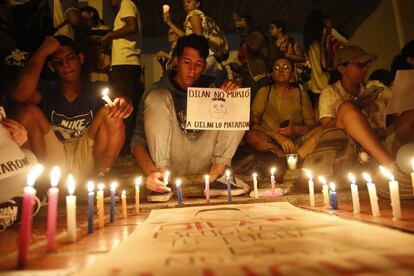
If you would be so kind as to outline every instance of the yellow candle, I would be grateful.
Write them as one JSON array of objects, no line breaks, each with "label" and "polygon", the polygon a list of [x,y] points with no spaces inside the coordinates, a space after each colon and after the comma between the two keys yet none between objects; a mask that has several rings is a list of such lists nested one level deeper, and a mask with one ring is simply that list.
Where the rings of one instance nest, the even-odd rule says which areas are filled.
[{"label": "yellow candle", "polygon": [[163,180],[164,186],[167,186],[169,182],[170,171],[166,170],[168,171],[165,171]]},{"label": "yellow candle", "polygon": [[122,209],[122,216],[125,220],[127,217],[127,205],[126,196],[126,192],[127,191],[123,190],[121,195]]},{"label": "yellow candle", "polygon": [[140,186],[142,182],[142,177],[140,176],[136,178],[135,185],[135,204],[136,214],[139,214],[140,202]]},{"label": "yellow candle", "polygon": [[102,183],[100,183],[99,185],[98,183],[97,200],[98,220],[98,224],[99,228],[103,228],[104,226],[104,191],[105,185]]},{"label": "yellow candle", "polygon": [[313,176],[311,171],[306,169],[303,169],[305,172],[308,178],[309,198],[310,196],[310,206],[313,207],[315,206],[314,186],[313,180]]},{"label": "yellow candle", "polygon": [[258,188],[257,177],[257,173],[253,173],[253,179],[254,193],[255,199],[258,199],[259,197]]},{"label": "yellow candle", "polygon": [[67,221],[67,226],[68,236],[69,240],[73,242],[76,241],[76,196],[74,195],[75,189],[75,182],[73,177],[70,173],[67,180],[68,184],[68,191],[69,195],[66,198]]},{"label": "yellow candle", "polygon": [[326,180],[323,176],[319,176],[318,178],[319,180],[322,184],[322,188],[323,198],[324,208],[329,208],[330,206],[329,200],[328,187]]}]

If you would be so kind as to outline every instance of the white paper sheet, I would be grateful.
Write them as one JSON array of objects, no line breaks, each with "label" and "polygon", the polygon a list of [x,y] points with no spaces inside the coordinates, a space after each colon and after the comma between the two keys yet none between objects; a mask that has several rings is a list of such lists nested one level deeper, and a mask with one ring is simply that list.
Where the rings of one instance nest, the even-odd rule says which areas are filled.
[{"label": "white paper sheet", "polygon": [[386,114],[400,113],[409,110],[414,109],[414,70],[398,70],[396,75],[392,89],[391,97],[386,108]]}]

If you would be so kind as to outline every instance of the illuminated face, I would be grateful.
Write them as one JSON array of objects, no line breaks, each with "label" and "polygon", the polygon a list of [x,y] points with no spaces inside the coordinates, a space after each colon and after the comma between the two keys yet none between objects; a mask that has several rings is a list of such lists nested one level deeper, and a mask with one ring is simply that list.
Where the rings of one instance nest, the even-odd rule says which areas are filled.
[{"label": "illuminated face", "polygon": [[49,69],[56,73],[59,78],[64,82],[69,82],[77,80],[80,76],[81,70],[81,65],[83,62],[84,58],[83,54],[77,54],[72,48],[67,46],[63,46],[53,54],[49,63]]},{"label": "illuminated face", "polygon": [[284,58],[280,58],[275,61],[273,68],[273,77],[276,82],[289,82],[292,76],[293,70],[292,65],[288,60]]},{"label": "illuminated face", "polygon": [[344,78],[348,80],[352,83],[362,83],[365,79],[369,69],[370,65],[370,61],[362,63],[357,63],[349,62],[348,64],[344,65],[339,65],[338,68],[339,72],[342,74],[342,78]]},{"label": "illuminated face", "polygon": [[177,74],[175,79],[177,83],[182,89],[186,89],[194,85],[198,80],[204,71],[206,64],[205,60],[201,57],[198,50],[189,47],[185,47],[182,55],[178,59]]},{"label": "illuminated face", "polygon": [[198,8],[200,4],[200,2],[196,0],[183,0],[184,10],[188,13],[193,10]]},{"label": "illuminated face", "polygon": [[281,33],[281,28],[279,28],[273,24],[270,24],[269,27],[269,35],[272,37],[276,37],[280,34],[278,33]]},{"label": "illuminated face", "polygon": [[225,116],[227,112],[226,108],[226,104],[225,101],[219,100],[212,100],[210,104],[209,111],[212,117],[216,119],[220,119],[224,117]]}]

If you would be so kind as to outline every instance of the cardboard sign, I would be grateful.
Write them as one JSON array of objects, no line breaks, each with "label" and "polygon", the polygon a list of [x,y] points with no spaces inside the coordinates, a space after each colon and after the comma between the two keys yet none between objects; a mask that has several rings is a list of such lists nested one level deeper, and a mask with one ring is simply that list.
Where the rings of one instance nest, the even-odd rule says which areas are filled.
[{"label": "cardboard sign", "polygon": [[394,275],[411,275],[414,264],[414,236],[403,232],[352,220],[343,219],[332,215],[303,210],[286,202],[194,207],[173,209],[153,210],[144,225],[137,227],[131,235],[116,249],[96,260],[96,263],[87,268],[78,275],[119,275],[306,275],[355,275],[359,273],[369,275],[385,274]]},{"label": "cardboard sign", "polygon": [[393,84],[391,97],[386,108],[386,113],[389,114],[400,113],[405,111],[414,109],[414,70],[398,70]]},{"label": "cardboard sign", "polygon": [[241,88],[227,93],[220,89],[214,88],[204,88],[190,87],[187,91],[187,118],[186,129],[213,130],[249,130],[250,105],[250,88]]}]

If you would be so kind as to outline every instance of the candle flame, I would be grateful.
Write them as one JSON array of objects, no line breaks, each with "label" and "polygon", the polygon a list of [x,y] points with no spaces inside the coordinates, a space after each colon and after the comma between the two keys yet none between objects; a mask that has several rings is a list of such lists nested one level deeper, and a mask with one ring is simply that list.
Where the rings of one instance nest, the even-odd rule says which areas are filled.
[{"label": "candle flame", "polygon": [[33,187],[36,181],[36,180],[42,172],[43,172],[44,168],[41,164],[36,164],[29,173],[27,179],[27,185]]},{"label": "candle flame", "polygon": [[372,182],[372,178],[371,177],[368,173],[364,172],[362,173],[363,177],[366,181],[367,182],[371,183]]},{"label": "candle flame", "polygon": [[311,179],[312,181],[313,176],[311,171],[307,169],[304,168],[303,170],[304,170],[306,174],[310,181]]},{"label": "candle flame", "polygon": [[98,186],[98,190],[102,191],[103,190],[105,189],[105,184],[101,183],[99,183]]},{"label": "candle flame", "polygon": [[256,179],[258,175],[256,174],[258,173],[254,173],[252,174],[253,178],[255,178]]},{"label": "candle flame", "polygon": [[111,191],[115,191],[118,185],[118,182],[115,182],[115,181],[111,183],[110,186]]},{"label": "candle flame", "polygon": [[273,177],[276,171],[276,167],[272,167],[270,171],[270,172]]},{"label": "candle flame", "polygon": [[142,176],[140,176],[136,178],[135,183],[136,186],[140,186],[142,182]]},{"label": "candle flame", "polygon": [[75,191],[75,182],[74,178],[72,174],[69,174],[67,180],[68,193],[71,195],[73,195]]},{"label": "candle flame", "polygon": [[168,171],[165,171],[164,177],[163,182],[164,180],[164,184],[168,184],[170,173],[170,171],[166,170]]},{"label": "candle flame", "polygon": [[181,183],[182,183],[180,179],[176,179],[176,185],[177,187],[181,185]]},{"label": "candle flame", "polygon": [[230,170],[226,170],[225,174],[226,174],[227,177],[230,177],[231,173]]},{"label": "candle flame", "polygon": [[334,182],[330,182],[330,187],[331,191],[335,192],[336,186]]},{"label": "candle flame", "polygon": [[87,184],[87,188],[88,192],[93,192],[94,190],[94,186],[95,186],[93,181],[88,181]]},{"label": "candle flame", "polygon": [[163,13],[167,13],[168,12],[170,8],[169,5],[163,5]]},{"label": "candle flame", "polygon": [[348,179],[352,182],[350,183],[355,184],[356,183],[356,179],[354,175],[355,174],[349,173],[348,174]]},{"label": "candle flame", "polygon": [[108,88],[104,88],[102,91],[102,95],[103,97],[108,96],[109,92],[109,89]]},{"label": "candle flame", "polygon": [[122,196],[126,196],[126,191],[124,189],[121,194]]},{"label": "candle flame", "polygon": [[204,177],[205,181],[209,181],[209,175],[205,175]]},{"label": "candle flame", "polygon": [[391,172],[389,170],[382,166],[379,166],[379,167],[381,171],[390,181],[394,181],[395,179]]},{"label": "candle flame", "polygon": [[318,178],[319,182],[320,182],[324,185],[328,184],[327,183],[326,178],[323,176],[318,176]]},{"label": "candle flame", "polygon": [[51,185],[52,187],[56,187],[58,184],[60,179],[61,173],[60,168],[58,166],[54,166],[52,169],[51,174]]}]

